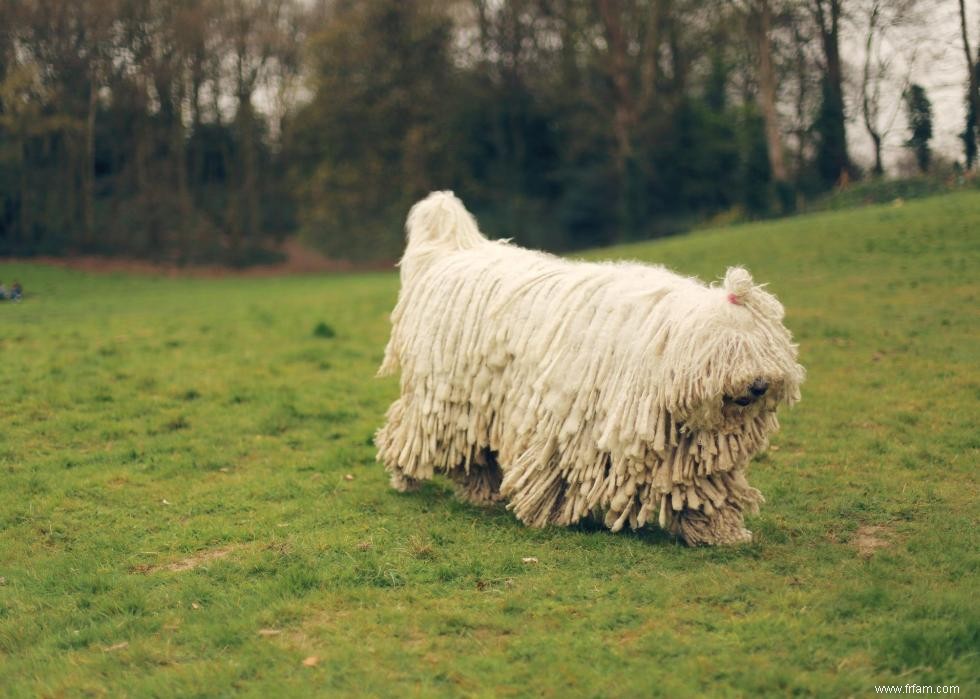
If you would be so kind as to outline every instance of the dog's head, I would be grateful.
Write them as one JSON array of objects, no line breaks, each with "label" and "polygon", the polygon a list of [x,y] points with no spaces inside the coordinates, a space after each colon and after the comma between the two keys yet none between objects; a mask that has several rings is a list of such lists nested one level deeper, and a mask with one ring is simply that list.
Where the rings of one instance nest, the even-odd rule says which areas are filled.
[{"label": "dog's head", "polygon": [[754,282],[748,271],[738,266],[728,270],[722,284],[684,295],[673,319],[671,337],[666,337],[659,348],[663,365],[669,368],[664,378],[664,401],[670,413],[690,431],[705,430],[727,432],[766,412],[774,412],[780,404],[791,404],[799,400],[805,371],[797,362],[797,348],[783,323],[784,309],[777,299]]}]

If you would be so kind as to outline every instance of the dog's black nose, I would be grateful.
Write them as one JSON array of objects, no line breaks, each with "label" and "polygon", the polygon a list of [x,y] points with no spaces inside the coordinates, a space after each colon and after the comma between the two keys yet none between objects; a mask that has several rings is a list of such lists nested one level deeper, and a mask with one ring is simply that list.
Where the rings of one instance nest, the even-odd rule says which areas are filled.
[{"label": "dog's black nose", "polygon": [[769,385],[765,380],[761,379],[756,379],[751,385],[749,389],[752,394],[757,397],[761,397],[767,392]]}]

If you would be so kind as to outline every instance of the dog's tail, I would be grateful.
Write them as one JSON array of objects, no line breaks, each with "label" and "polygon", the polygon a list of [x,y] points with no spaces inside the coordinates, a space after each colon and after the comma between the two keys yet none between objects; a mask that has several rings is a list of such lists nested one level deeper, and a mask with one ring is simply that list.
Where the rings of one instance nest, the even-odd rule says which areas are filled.
[{"label": "dog's tail", "polygon": [[407,239],[406,257],[450,250],[459,250],[473,248],[486,241],[480,232],[474,218],[457,197],[450,190],[432,193],[412,207],[406,223]]}]

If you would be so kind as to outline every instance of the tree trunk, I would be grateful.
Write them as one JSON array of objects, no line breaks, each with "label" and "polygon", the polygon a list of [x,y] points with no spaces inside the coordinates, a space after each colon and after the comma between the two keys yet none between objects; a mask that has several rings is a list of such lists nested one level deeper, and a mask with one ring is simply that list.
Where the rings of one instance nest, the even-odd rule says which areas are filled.
[{"label": "tree trunk", "polygon": [[84,169],[84,158],[80,153],[79,134],[76,126],[62,130],[63,147],[65,154],[65,164],[62,184],[64,200],[63,207],[58,217],[63,221],[64,228],[68,233],[74,253],[79,251],[83,243],[83,219],[80,202],[80,170]]},{"label": "tree trunk", "polygon": [[248,224],[245,231],[250,244],[254,244],[257,237],[261,231],[260,206],[257,171],[258,167],[256,141],[256,132],[253,114],[250,109],[247,127],[247,134],[244,153],[245,157],[244,165],[243,194],[245,198],[244,202],[248,211]]},{"label": "tree trunk", "polygon": [[850,175],[850,163],[847,151],[842,67],[839,49],[839,35],[841,8],[841,0],[813,0],[825,61],[825,96],[831,100],[832,122],[829,126],[832,132],[832,151],[828,155],[835,169],[835,176],[839,178]]},{"label": "tree trunk", "polygon": [[145,81],[141,78],[139,82],[138,105],[138,114],[134,130],[136,142],[134,146],[134,165],[136,194],[140,195],[145,191],[147,182],[147,163],[150,148],[148,144],[149,136],[149,127],[147,114],[149,99]]},{"label": "tree trunk", "polygon": [[83,195],[82,199],[83,217],[83,243],[86,248],[91,248],[94,242],[95,235],[94,208],[95,148],[95,126],[97,106],[97,83],[94,69],[91,75],[89,89],[85,139],[85,158],[82,170],[82,181]]},{"label": "tree trunk", "polygon": [[666,40],[669,51],[671,70],[669,92],[665,97],[671,102],[673,108],[683,101],[686,95],[687,80],[691,59],[681,42],[680,33],[680,17],[682,10],[668,15],[663,15],[666,26]]},{"label": "tree trunk", "polygon": [[621,3],[610,0],[599,0],[598,8],[607,44],[606,70],[612,87],[613,99],[612,130],[616,145],[614,156],[621,225],[631,233],[635,225],[632,209],[633,169],[633,141],[637,118],[636,105],[630,79],[626,37],[622,29]]},{"label": "tree trunk", "polygon": [[33,203],[30,199],[31,189],[29,185],[28,167],[30,162],[28,148],[28,139],[25,132],[22,132],[19,146],[21,157],[20,167],[19,228],[19,236],[15,236],[15,244],[19,241],[25,250],[33,247],[32,242],[32,233],[31,229],[32,223],[30,216],[33,209]]},{"label": "tree trunk", "polygon": [[806,51],[806,42],[800,31],[799,26],[794,25],[793,29],[794,45],[796,47],[794,64],[796,81],[799,87],[795,102],[795,133],[797,144],[794,161],[796,184],[798,195],[797,208],[802,208],[803,203],[801,191],[801,178],[805,168],[809,132],[806,121],[807,117],[807,98],[809,93],[807,87],[808,69]]},{"label": "tree trunk", "polygon": [[968,97],[972,105],[974,114],[980,119],[980,81],[977,74],[976,64],[980,62],[980,47],[978,47],[978,54],[976,59],[974,59],[969,42],[965,4],[964,0],[959,0],[959,7],[960,13],[962,38],[968,73]]},{"label": "tree trunk", "polygon": [[768,156],[773,180],[781,184],[789,181],[784,160],[781,134],[776,106],[776,78],[772,60],[771,29],[771,8],[768,0],[758,0],[753,13],[757,22],[756,33],[758,58],[759,86],[758,98],[764,121]]},{"label": "tree trunk", "polygon": [[607,70],[613,89],[613,118],[612,127],[617,146],[616,159],[617,170],[621,173],[625,170],[625,163],[632,154],[632,132],[636,122],[636,115],[630,82],[626,41],[622,28],[619,3],[608,0],[599,0],[599,8],[608,46]]},{"label": "tree trunk", "polygon": [[176,90],[176,114],[173,122],[172,137],[173,164],[179,205],[182,219],[178,234],[180,239],[178,252],[181,262],[186,262],[190,258],[193,236],[192,228],[197,225],[193,215],[193,207],[188,186],[187,171],[187,160],[185,131],[181,107],[184,95],[183,81],[181,81]]},{"label": "tree trunk", "polygon": [[669,11],[668,0],[652,0],[650,5],[647,30],[643,50],[643,57],[640,68],[640,81],[638,113],[645,114],[650,108],[656,96],[657,81],[659,77],[659,50],[661,39],[661,24],[664,13]]},{"label": "tree trunk", "polygon": [[[134,181],[134,195],[140,206],[145,206],[145,197],[149,182],[149,163],[152,147],[151,143],[152,135],[148,114],[149,97],[145,78],[140,80],[139,85],[138,104],[139,108],[134,129],[135,138],[133,159]],[[157,244],[155,226],[148,225],[142,240],[132,237],[130,231],[118,230],[120,246],[135,252],[147,253],[156,250]]]},{"label": "tree trunk", "polygon": [[876,30],[880,7],[879,3],[875,2],[871,10],[865,45],[866,51],[862,77],[862,112],[864,123],[873,144],[875,157],[875,162],[873,174],[879,178],[883,173],[883,168],[881,152],[883,135],[877,128],[878,102],[877,91],[873,96],[870,91],[872,90],[870,73],[873,53],[873,41]]}]

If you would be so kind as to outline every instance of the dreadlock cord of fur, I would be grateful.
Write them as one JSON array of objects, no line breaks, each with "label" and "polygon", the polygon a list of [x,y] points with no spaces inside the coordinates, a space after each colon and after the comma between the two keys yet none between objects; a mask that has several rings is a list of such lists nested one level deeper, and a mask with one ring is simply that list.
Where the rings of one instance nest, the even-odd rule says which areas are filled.
[{"label": "dreadlock cord of fur", "polygon": [[482,236],[473,217],[450,192],[436,192],[414,206],[407,220],[408,245],[400,265],[402,285],[380,374],[401,373],[401,391],[375,441],[394,488],[407,491],[439,471],[449,474],[466,500],[482,504],[502,500],[527,526],[570,525],[586,517],[598,517],[613,531],[655,522],[692,544],[726,544],[750,540],[742,514],[756,511],[764,499],[745,479],[750,458],[767,445],[767,436],[778,428],[776,407],[797,402],[804,373],[789,333],[782,324],[783,307],[741,268],[730,268],[720,288],[676,275],[662,267],[629,263],[589,263],[568,261]]}]

